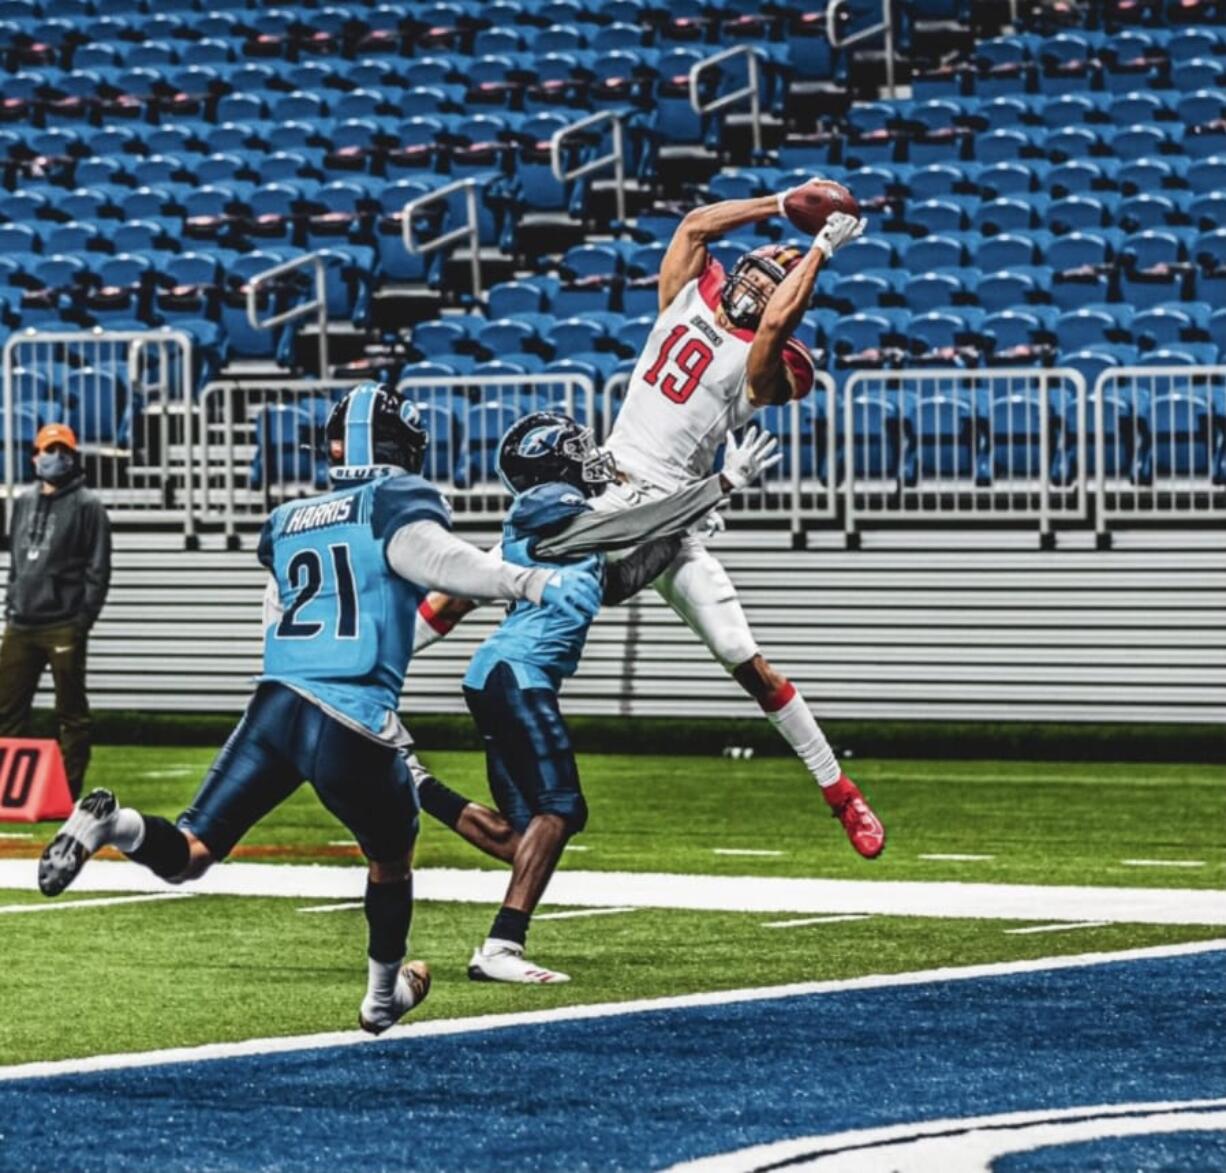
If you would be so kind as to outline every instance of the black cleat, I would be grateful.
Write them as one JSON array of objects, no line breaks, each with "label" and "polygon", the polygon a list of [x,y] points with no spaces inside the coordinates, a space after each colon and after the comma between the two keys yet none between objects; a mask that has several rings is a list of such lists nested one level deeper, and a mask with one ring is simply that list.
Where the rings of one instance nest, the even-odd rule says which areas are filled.
[{"label": "black cleat", "polygon": [[109,841],[110,826],[119,807],[113,793],[105,789],[96,789],[83,798],[53,840],[44,850],[39,860],[38,883],[40,891],[47,897],[59,895],[73,882],[89,858]]}]

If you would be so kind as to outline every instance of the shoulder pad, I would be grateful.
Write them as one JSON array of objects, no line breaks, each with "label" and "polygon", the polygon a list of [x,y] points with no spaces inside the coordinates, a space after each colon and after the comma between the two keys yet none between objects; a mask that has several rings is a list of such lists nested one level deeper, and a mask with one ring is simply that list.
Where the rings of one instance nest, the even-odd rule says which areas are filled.
[{"label": "shoulder pad", "polygon": [[506,526],[512,533],[538,535],[556,530],[558,526],[573,517],[589,510],[590,506],[581,492],[569,484],[555,482],[535,486],[515,499],[506,517]]},{"label": "shoulder pad", "polygon": [[371,485],[373,503],[371,518],[372,530],[377,537],[386,538],[402,526],[417,520],[432,520],[450,529],[451,523],[450,509],[438,488],[422,477],[414,474],[390,476]]}]

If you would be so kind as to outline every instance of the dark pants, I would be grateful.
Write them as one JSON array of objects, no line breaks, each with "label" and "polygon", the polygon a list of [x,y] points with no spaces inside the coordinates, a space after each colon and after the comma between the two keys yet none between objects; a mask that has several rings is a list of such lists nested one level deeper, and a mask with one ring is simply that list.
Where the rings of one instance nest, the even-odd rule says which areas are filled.
[{"label": "dark pants", "polygon": [[90,756],[91,719],[86,689],[87,632],[75,622],[32,628],[6,627],[0,646],[0,736],[23,736],[27,734],[32,703],[44,668],[50,663],[55,693],[55,707],[61,748],[68,783],[74,798],[79,797]]},{"label": "dark pants", "polygon": [[224,859],[247,831],[308,779],[325,807],[348,828],[369,860],[397,864],[412,852],[418,829],[417,794],[404,755],[338,722],[285,685],[265,681],[258,688],[244,716],[213,763],[190,807],[179,818],[178,825],[204,842],[214,859]]},{"label": "dark pants", "polygon": [[553,690],[538,688],[521,689],[509,664],[500,662],[490,673],[481,689],[463,687],[466,701],[485,743],[488,784],[498,809],[521,834],[536,815],[551,814],[564,818],[570,836],[582,830],[588,818],[571,742]]}]

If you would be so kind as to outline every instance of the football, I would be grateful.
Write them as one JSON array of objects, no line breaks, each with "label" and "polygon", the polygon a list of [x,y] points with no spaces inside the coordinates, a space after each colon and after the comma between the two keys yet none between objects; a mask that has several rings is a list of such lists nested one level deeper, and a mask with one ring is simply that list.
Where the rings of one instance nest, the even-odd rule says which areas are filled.
[{"label": "football", "polygon": [[858,204],[848,189],[834,181],[814,179],[791,190],[784,199],[783,210],[789,221],[797,228],[807,233],[816,234],[825,224],[830,215],[835,212],[843,212],[856,217],[860,215]]}]

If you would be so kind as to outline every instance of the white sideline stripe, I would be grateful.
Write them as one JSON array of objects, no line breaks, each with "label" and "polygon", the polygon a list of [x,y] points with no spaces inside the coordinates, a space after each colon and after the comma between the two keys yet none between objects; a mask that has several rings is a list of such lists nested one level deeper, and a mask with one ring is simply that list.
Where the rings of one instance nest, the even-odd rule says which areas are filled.
[{"label": "white sideline stripe", "polygon": [[1126,859],[1120,861],[1122,865],[1132,867],[1161,867],[1184,868],[1197,868],[1205,866],[1204,861],[1196,860],[1169,860],[1147,859]]},{"label": "white sideline stripe", "polygon": [[81,908],[92,908],[189,898],[197,893],[180,891],[176,892],[106,898],[75,900],[54,903],[46,902],[0,906],[0,914],[15,914],[60,911]]},{"label": "white sideline stripe", "polygon": [[846,1173],[874,1173],[887,1167],[894,1173],[928,1173],[937,1168],[946,1173],[987,1173],[997,1158],[1012,1153],[1089,1140],[1185,1131],[1219,1131],[1226,1127],[1226,1099],[1131,1103],[1004,1113],[991,1116],[940,1119],[790,1139],[676,1164],[665,1173],[737,1173],[786,1164],[794,1169]]},{"label": "white sideline stripe", "polygon": [[760,927],[764,928],[775,929],[865,920],[870,918],[868,914],[845,914],[772,922],[765,922]]},{"label": "white sideline stripe", "polygon": [[306,907],[296,909],[300,913],[326,913],[338,911],[360,909],[364,908],[364,901],[355,901],[351,902],[335,903]]},{"label": "white sideline stripe", "polygon": [[728,849],[714,848],[712,854],[727,856],[777,857],[786,854],[782,851],[763,849]]},{"label": "white sideline stripe", "polygon": [[1086,921],[1088,922],[1050,924],[1009,929],[1004,930],[1005,934],[1021,935],[1056,932],[1102,927],[1108,923],[1103,921]]},{"label": "white sideline stripe", "polygon": [[935,854],[922,854],[917,857],[920,859],[930,861],[973,862],[988,861],[993,860],[996,856],[989,854],[933,853]]},{"label": "white sideline stripe", "polygon": [[354,840],[350,839],[344,839],[340,840],[333,840],[327,841],[327,846],[344,846],[353,848],[357,850],[358,846]]},{"label": "white sideline stripe", "polygon": [[33,832],[0,832],[0,839],[26,839],[33,838]]},{"label": "white sideline stripe", "polygon": [[533,922],[545,920],[557,920],[626,913],[638,910],[631,907],[615,907],[613,908],[592,908],[540,914],[534,914],[532,918]]},{"label": "white sideline stripe", "polygon": [[[995,884],[948,881],[861,881],[774,877],[602,872],[569,869],[557,872],[550,883],[550,904],[585,907],[646,907],[712,911],[814,915],[855,912],[880,915],[1044,922],[1081,922],[1095,920],[1122,923],[1226,926],[1226,892],[1219,889],[1162,889]],[[190,889],[207,894],[308,898],[321,901],[362,899],[367,869],[359,866],[229,863],[213,868]],[[506,888],[505,871],[436,868],[414,872],[415,896],[424,901],[500,904]],[[96,859],[73,884],[76,891],[113,892],[179,891],[135,863]],[[35,871],[30,860],[0,860],[0,888],[34,889]]]},{"label": "white sideline stripe", "polygon": [[856,978],[782,985],[531,1011],[419,1022],[391,1028],[377,1039],[359,1030],[275,1038],[263,1038],[152,1051],[37,1062],[0,1067],[0,1082],[248,1056],[289,1053],[321,1048],[372,1045],[385,1041],[485,1032],[521,1026],[610,1018],[672,1010],[709,1007],[853,991],[894,988],[1128,962],[1226,952],[1226,937],[1213,940],[1117,951],[924,970],[898,974],[869,975]]}]

